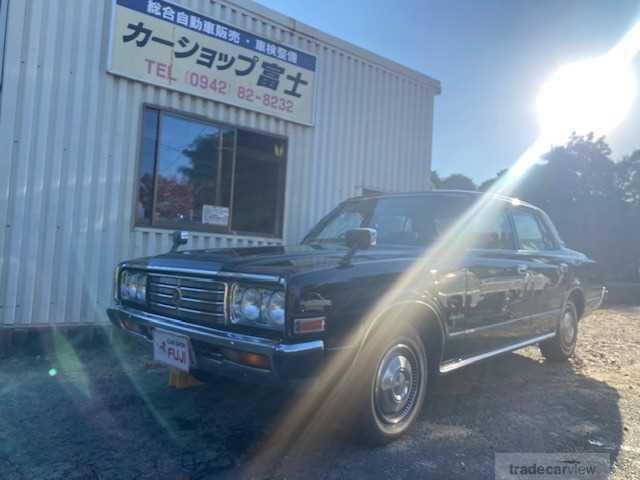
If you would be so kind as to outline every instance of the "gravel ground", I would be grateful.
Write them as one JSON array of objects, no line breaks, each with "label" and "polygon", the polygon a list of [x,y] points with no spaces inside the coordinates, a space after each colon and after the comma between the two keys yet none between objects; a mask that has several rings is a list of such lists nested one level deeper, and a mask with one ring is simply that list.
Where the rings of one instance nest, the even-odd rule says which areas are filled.
[{"label": "gravel ground", "polygon": [[[305,398],[303,392],[293,393],[223,381],[180,391],[167,386],[167,370],[151,362],[148,355],[129,342],[113,342],[113,348],[76,349],[62,337],[56,337],[55,348],[45,356],[15,356],[0,363],[0,479],[137,479],[274,478],[493,478],[494,452],[609,452],[613,463],[610,479],[640,479],[640,307],[600,310],[582,322],[576,358],[566,366],[545,362],[535,347],[478,365],[440,379],[416,428],[402,440],[385,447],[369,448],[354,443],[341,425],[332,425],[312,440],[286,444],[287,418],[283,414],[291,404]],[[288,446],[272,455],[269,446],[282,443]]]}]

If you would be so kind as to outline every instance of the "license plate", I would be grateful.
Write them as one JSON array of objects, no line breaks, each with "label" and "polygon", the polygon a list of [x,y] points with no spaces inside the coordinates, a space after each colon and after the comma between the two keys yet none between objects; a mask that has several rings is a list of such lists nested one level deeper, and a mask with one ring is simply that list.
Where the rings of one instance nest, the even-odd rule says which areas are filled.
[{"label": "license plate", "polygon": [[188,372],[192,365],[193,356],[191,344],[189,338],[185,336],[168,332],[161,330],[153,329],[153,340],[154,360],[175,368]]}]

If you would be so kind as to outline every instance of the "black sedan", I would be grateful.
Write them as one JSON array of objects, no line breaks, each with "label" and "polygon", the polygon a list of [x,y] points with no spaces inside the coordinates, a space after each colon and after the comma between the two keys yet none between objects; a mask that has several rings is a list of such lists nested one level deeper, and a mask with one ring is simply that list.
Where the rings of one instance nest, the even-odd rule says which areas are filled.
[{"label": "black sedan", "polygon": [[535,344],[549,360],[567,360],[575,351],[579,320],[601,304],[606,292],[600,270],[592,259],[566,247],[546,213],[517,199],[456,191],[437,191],[424,193],[394,194],[355,198],[342,203],[315,226],[300,245],[209,250],[176,250],[164,255],[124,262],[116,268],[115,305],[107,311],[114,324],[152,344],[155,359],[203,378],[209,373],[255,382],[312,382],[328,388],[339,384],[361,427],[357,431],[378,442],[390,441],[407,431],[422,408],[432,378],[488,358]]}]

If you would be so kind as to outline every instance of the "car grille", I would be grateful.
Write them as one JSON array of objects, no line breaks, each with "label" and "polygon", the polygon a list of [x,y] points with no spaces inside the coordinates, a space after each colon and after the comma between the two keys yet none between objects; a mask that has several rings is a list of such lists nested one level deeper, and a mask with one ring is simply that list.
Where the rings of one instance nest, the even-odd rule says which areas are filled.
[{"label": "car grille", "polygon": [[205,278],[164,274],[149,274],[148,279],[147,294],[149,310],[154,313],[188,322],[206,326],[221,325],[225,324],[225,301],[226,283]]}]

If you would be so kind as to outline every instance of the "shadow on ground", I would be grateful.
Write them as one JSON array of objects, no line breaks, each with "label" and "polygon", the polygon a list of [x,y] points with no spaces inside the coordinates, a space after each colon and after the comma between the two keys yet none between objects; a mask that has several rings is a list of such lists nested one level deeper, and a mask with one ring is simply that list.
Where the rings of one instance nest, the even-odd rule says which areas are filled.
[{"label": "shadow on ground", "polygon": [[286,451],[272,463],[260,464],[261,452],[275,440],[271,437],[291,402],[301,394],[222,381],[184,391],[167,388],[167,370],[152,363],[147,355],[128,343],[116,343],[117,348],[77,349],[60,339],[49,353],[38,356],[17,356],[3,361],[0,371],[0,475],[3,479],[146,479],[157,478],[188,479],[253,477],[258,478],[415,478],[422,475],[431,478],[493,478],[493,452],[580,452],[607,451],[616,459],[623,438],[618,392],[607,384],[576,372],[571,365],[543,363],[535,353],[512,354],[440,379],[429,400],[425,414],[411,434],[390,446],[373,448],[356,445],[341,425],[330,425],[322,445],[308,451]]}]

